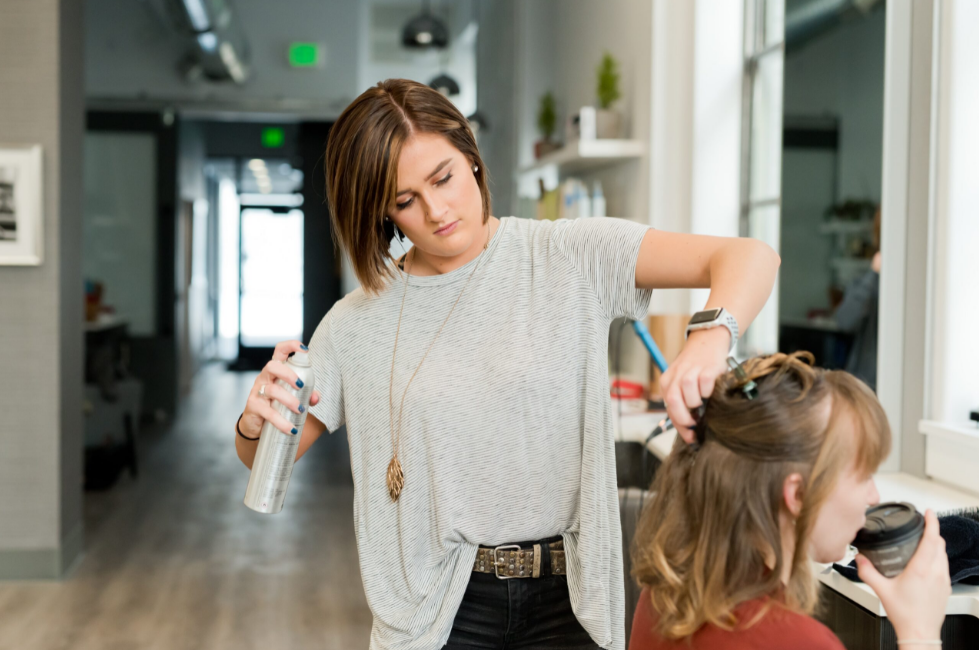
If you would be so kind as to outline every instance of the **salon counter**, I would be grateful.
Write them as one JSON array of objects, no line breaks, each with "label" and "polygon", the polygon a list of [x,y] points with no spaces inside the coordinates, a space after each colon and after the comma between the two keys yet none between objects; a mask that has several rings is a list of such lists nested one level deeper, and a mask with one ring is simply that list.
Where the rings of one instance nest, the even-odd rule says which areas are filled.
[{"label": "salon counter", "polygon": [[[818,565],[818,579],[823,585],[847,598],[877,616],[886,618],[886,614],[877,595],[865,584],[851,581],[826,565]],[[953,592],[946,609],[946,615],[962,615],[971,616],[979,619],[979,585],[959,585],[953,585]]]}]

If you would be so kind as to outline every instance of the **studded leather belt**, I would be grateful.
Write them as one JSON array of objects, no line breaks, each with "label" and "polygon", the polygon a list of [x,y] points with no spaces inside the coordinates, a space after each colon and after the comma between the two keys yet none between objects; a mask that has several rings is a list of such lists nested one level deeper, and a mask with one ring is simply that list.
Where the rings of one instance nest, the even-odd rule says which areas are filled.
[{"label": "studded leather belt", "polygon": [[548,543],[538,543],[531,545],[521,545],[515,544],[492,547],[479,547],[473,570],[474,572],[494,574],[500,579],[548,577],[554,575],[566,575],[566,562],[563,539]]}]

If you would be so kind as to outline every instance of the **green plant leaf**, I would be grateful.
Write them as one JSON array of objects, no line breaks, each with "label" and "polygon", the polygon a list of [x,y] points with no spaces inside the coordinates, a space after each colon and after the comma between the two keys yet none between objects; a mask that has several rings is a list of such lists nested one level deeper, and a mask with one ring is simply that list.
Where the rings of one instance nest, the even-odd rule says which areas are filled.
[{"label": "green plant leaf", "polygon": [[606,51],[597,69],[597,97],[600,108],[605,109],[609,108],[613,103],[621,97],[619,85],[620,75],[616,59]]},{"label": "green plant leaf", "polygon": [[550,141],[556,127],[557,118],[554,99],[552,93],[548,92],[541,96],[540,107],[538,112],[537,125],[539,130],[546,141]]}]

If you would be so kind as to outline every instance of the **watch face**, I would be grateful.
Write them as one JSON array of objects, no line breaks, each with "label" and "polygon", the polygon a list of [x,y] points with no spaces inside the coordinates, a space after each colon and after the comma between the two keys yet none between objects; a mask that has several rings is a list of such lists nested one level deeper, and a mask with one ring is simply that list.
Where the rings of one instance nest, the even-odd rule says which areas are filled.
[{"label": "watch face", "polygon": [[694,325],[714,321],[721,315],[722,308],[718,308],[716,309],[707,310],[696,313],[689,322],[690,325]]}]

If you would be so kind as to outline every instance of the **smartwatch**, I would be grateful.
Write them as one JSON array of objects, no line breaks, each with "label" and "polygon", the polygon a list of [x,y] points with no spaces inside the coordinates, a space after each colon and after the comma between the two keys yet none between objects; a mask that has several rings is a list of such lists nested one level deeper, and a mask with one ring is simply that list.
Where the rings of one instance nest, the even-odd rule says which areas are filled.
[{"label": "smartwatch", "polygon": [[686,336],[688,337],[690,332],[698,330],[709,329],[717,327],[726,327],[729,331],[731,335],[731,343],[730,350],[733,351],[737,343],[739,336],[739,330],[737,320],[727,311],[723,308],[716,308],[697,312],[691,318],[686,328]]}]

